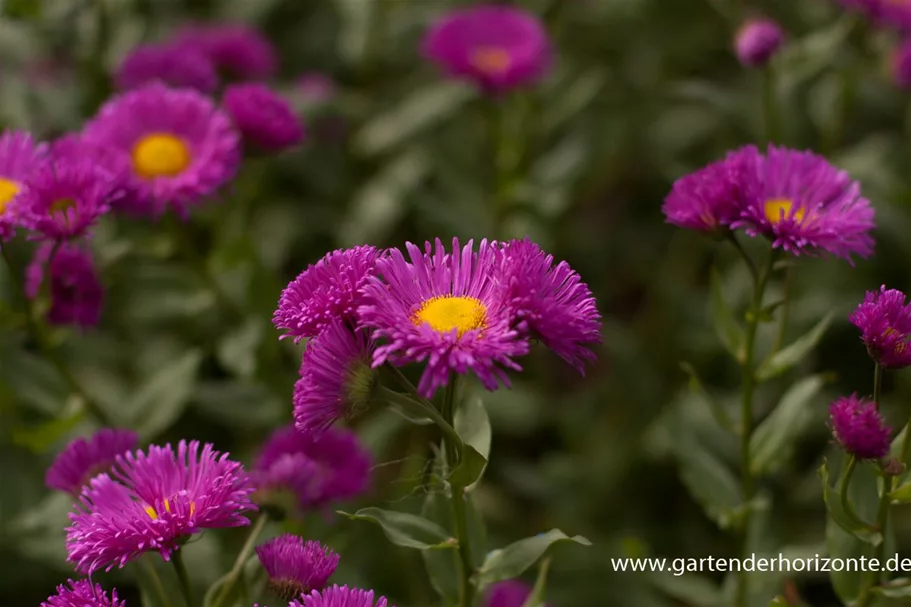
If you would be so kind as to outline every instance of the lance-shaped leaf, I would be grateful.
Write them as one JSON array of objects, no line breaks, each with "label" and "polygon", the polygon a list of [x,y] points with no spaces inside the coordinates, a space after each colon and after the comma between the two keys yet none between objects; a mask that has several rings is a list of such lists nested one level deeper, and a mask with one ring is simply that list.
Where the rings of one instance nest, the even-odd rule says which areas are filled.
[{"label": "lance-shaped leaf", "polygon": [[[468,454],[468,457],[474,458],[473,465],[480,465],[481,469],[477,473],[477,477],[465,485],[467,491],[473,489],[479,482],[487,465],[487,461],[490,452],[492,431],[488,415],[482,400],[477,396],[466,401],[455,411],[454,428],[466,446],[471,446],[477,454],[483,459],[483,463],[473,454]],[[475,472],[466,470],[466,478],[470,478]],[[457,476],[456,480],[465,480]]]},{"label": "lance-shaped leaf", "polygon": [[827,510],[832,520],[845,531],[859,539],[874,546],[880,544],[883,540],[883,536],[876,528],[860,519],[843,497],[840,488],[835,488],[829,485],[829,473],[828,462],[824,461],[818,472],[823,488],[823,495]]},{"label": "lance-shaped leaf", "polygon": [[559,529],[553,529],[547,532],[520,540],[504,548],[492,551],[487,557],[477,574],[477,586],[482,589],[493,583],[507,579],[518,577],[542,557],[553,544],[568,541],[588,546],[592,543],[584,537],[580,536],[569,537]]},{"label": "lance-shaped leaf", "polygon": [[782,397],[781,401],[771,414],[754,430],[750,445],[750,467],[754,474],[761,475],[769,473],[786,461],[792,452],[795,444],[812,418],[812,412],[807,403],[819,393],[825,381],[819,374],[804,379],[794,384]]},{"label": "lance-shaped leaf", "polygon": [[546,597],[546,588],[547,576],[550,564],[550,558],[544,558],[541,562],[535,584],[530,594],[521,607],[546,607],[545,599]]},{"label": "lance-shaped leaf", "polygon": [[875,593],[891,599],[906,599],[911,598],[911,579],[907,578],[897,578],[884,585],[875,587],[871,590]]},{"label": "lance-shaped leaf", "polygon": [[773,354],[761,364],[756,373],[757,380],[764,381],[781,374],[793,367],[803,360],[813,349],[818,344],[834,317],[833,313],[829,313],[809,331],[786,347]]},{"label": "lance-shaped leaf", "polygon": [[704,387],[698,374],[694,367],[689,362],[683,362],[679,364],[681,368],[689,377],[688,385],[692,394],[698,398],[711,412],[714,418],[719,425],[726,430],[734,433],[736,429],[727,411],[719,401],[710,395]]},{"label": "lance-shaped leaf", "polygon": [[386,510],[374,507],[370,507],[359,510],[353,514],[342,511],[336,512],[353,520],[364,520],[379,524],[387,538],[395,545],[422,550],[431,549],[443,549],[456,547],[456,542],[444,529],[435,523],[423,517],[408,513]]}]

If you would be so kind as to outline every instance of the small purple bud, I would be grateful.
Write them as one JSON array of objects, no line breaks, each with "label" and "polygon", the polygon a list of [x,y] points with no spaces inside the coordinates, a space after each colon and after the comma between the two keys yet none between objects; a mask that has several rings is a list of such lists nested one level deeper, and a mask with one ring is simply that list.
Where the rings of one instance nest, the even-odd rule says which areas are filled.
[{"label": "small purple bud", "polygon": [[735,42],[735,51],[741,64],[751,67],[762,67],[777,53],[784,41],[784,34],[781,28],[775,21],[763,18],[749,20],[743,23],[736,33]]},{"label": "small purple bud", "polygon": [[841,397],[830,405],[830,421],[835,439],[846,451],[860,459],[881,459],[889,452],[891,429],[886,425],[874,402],[857,397],[856,393],[846,397]]}]

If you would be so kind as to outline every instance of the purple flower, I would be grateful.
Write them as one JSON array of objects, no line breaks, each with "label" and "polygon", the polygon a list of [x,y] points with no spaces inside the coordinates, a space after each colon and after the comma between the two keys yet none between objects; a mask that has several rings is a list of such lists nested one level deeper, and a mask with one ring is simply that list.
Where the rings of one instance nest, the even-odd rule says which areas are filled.
[{"label": "purple flower", "polygon": [[85,141],[79,134],[70,133],[53,141],[50,146],[49,157],[59,162],[71,162],[78,161],[91,163],[99,174],[99,178],[106,184],[109,190],[110,207],[130,211],[134,211],[136,195],[131,188],[131,179],[132,169],[131,162],[122,154],[115,150]]},{"label": "purple flower", "polygon": [[130,430],[103,428],[89,438],[78,438],[69,443],[66,447],[56,458],[46,472],[45,483],[49,488],[77,495],[81,493],[82,488],[96,475],[110,470],[114,463],[116,457],[136,448],[138,441],[138,435]]},{"label": "purple flower", "polygon": [[308,72],[301,75],[298,79],[297,84],[297,88],[303,98],[309,103],[315,104],[320,103],[324,103],[332,99],[337,93],[337,84],[328,76],[319,72]]},{"label": "purple flower", "polygon": [[125,601],[119,600],[116,589],[108,595],[99,584],[94,584],[89,580],[82,580],[76,581],[68,580],[69,587],[65,584],[57,585],[57,594],[51,596],[45,601],[41,603],[41,607],[125,607]]},{"label": "purple flower", "polygon": [[778,23],[770,19],[751,19],[742,24],[736,33],[735,42],[735,48],[736,54],[741,64],[751,67],[762,67],[778,52],[784,41],[784,34]]},{"label": "purple flower", "polygon": [[20,203],[25,180],[31,175],[42,162],[45,146],[37,144],[28,132],[5,130],[0,138],[0,243],[10,239],[14,235],[16,227],[21,227],[23,222],[22,212]]},{"label": "purple flower", "polygon": [[339,555],[316,541],[304,541],[301,537],[289,534],[284,534],[256,547],[256,553],[269,578],[269,586],[278,596],[288,601],[315,590],[322,590],[337,567],[339,560]]},{"label": "purple flower", "polygon": [[811,152],[802,152],[770,145],[765,157],[752,145],[732,153],[733,161],[745,163],[749,170],[744,184],[745,202],[740,219],[731,225],[735,228],[743,227],[750,236],[765,235],[771,240],[774,247],[781,248],[794,255],[813,254],[824,251],[853,263],[850,255],[869,257],[875,244],[869,232],[874,228],[874,211],[868,200],[861,196],[859,184],[845,172],[831,165],[823,158]]},{"label": "purple flower", "polygon": [[223,104],[238,129],[247,140],[255,146],[268,151],[279,151],[298,144],[304,139],[304,127],[285,100],[266,86],[258,83],[243,83],[228,87],[224,95]]},{"label": "purple flower", "polygon": [[327,325],[337,320],[354,321],[356,312],[361,300],[360,289],[374,273],[377,259],[381,253],[374,247],[367,245],[333,251],[305,270],[283,290],[272,321],[275,327],[286,332],[282,337],[294,336],[296,342],[305,337],[314,337]]},{"label": "purple flower", "polygon": [[185,89],[171,89],[160,83],[153,83],[111,98],[85,128],[82,139],[88,143],[109,148],[128,160],[132,169],[131,183],[138,199],[134,207],[148,209],[154,216],[164,213],[169,206],[182,215],[186,215],[190,206],[214,194],[235,176],[241,159],[240,137],[226,114],[217,108],[211,100],[196,91]]},{"label": "purple flower", "polygon": [[218,87],[218,77],[214,65],[202,51],[182,45],[166,44],[145,44],[137,47],[123,60],[114,77],[117,87],[122,90],[134,89],[155,81],[160,81],[170,86],[192,88],[208,94],[212,92]]},{"label": "purple flower", "polygon": [[906,89],[911,87],[911,40],[905,40],[896,47],[892,52],[890,58],[890,70],[893,81],[898,87]]},{"label": "purple flower", "polygon": [[74,512],[70,514],[71,524],[66,530],[69,559],[80,572],[90,574],[102,568],[120,567],[146,552],[157,550],[166,561],[187,537],[204,529],[250,525],[243,512],[257,509],[248,496],[253,491],[242,465],[215,451],[211,444],[205,444],[200,452],[200,442],[181,440],[176,451],[170,445],[149,447],[146,454],[142,450],[117,457],[113,472],[97,475],[84,490]]},{"label": "purple flower", "polygon": [[729,157],[712,163],[701,169],[677,180],[673,185],[671,192],[667,197],[662,208],[668,222],[683,228],[706,232],[716,232],[727,229],[739,216],[744,196],[743,190],[747,177],[747,167],[740,156]]},{"label": "purple flower", "polygon": [[362,414],[372,403],[377,386],[377,372],[371,367],[372,355],[375,345],[362,331],[352,331],[344,321],[337,321],[324,328],[319,336],[309,341],[303,357],[300,373],[301,377],[295,385],[293,402],[296,427],[303,431],[323,431],[339,419],[351,420]]},{"label": "purple flower", "polygon": [[273,46],[259,31],[241,24],[226,23],[217,25],[197,24],[182,29],[175,38],[175,43],[179,46],[196,50],[205,55],[224,76],[239,80],[261,80],[271,77],[276,71],[278,62],[277,53]]},{"label": "purple flower", "polygon": [[879,25],[901,30],[911,30],[911,4],[905,0],[840,0],[841,4],[850,9],[860,11],[875,23]]},{"label": "purple flower", "polygon": [[911,336],[911,304],[905,304],[906,295],[900,291],[881,286],[878,292],[867,292],[864,301],[858,305],[851,315],[850,320],[861,332],[861,337],[872,359],[878,364],[887,369],[898,369],[911,365],[911,350],[908,343]]},{"label": "purple flower", "polygon": [[579,371],[584,372],[585,363],[595,360],[595,354],[587,347],[601,342],[601,318],[591,291],[576,272],[564,261],[555,264],[553,256],[542,251],[539,246],[527,239],[508,242],[504,248],[504,261],[500,283],[505,286],[511,307],[518,321],[526,324],[531,333]]},{"label": "purple flower", "polygon": [[252,474],[257,491],[256,500],[287,512],[296,509],[306,511],[321,507],[329,503],[353,498],[365,492],[369,484],[372,458],[353,432],[336,428],[331,428],[322,433],[302,432],[290,425],[277,429],[266,442],[254,466]]},{"label": "purple flower", "polygon": [[[47,321],[55,325],[66,325],[73,324],[85,327],[97,326],[104,299],[104,290],[98,276],[90,253],[75,245],[64,243],[58,247],[50,264],[49,280],[50,308],[47,313]],[[36,250],[35,255],[26,270],[26,294],[31,299],[38,297],[43,282],[51,253],[56,246],[51,243],[44,243]]]},{"label": "purple flower", "polygon": [[517,580],[505,580],[491,585],[485,596],[484,607],[522,607],[530,596],[532,592],[532,588],[524,582]]},{"label": "purple flower", "polygon": [[110,210],[111,202],[122,193],[109,173],[88,157],[60,153],[53,154],[34,171],[24,182],[24,188],[19,203],[24,224],[45,238],[52,240],[74,239],[85,235],[101,216]]},{"label": "purple flower", "polygon": [[374,601],[374,591],[351,588],[343,586],[334,585],[321,591],[314,590],[309,594],[303,596],[298,600],[291,601],[288,607],[395,607],[390,605],[385,597],[379,597]]},{"label": "purple flower", "polygon": [[512,358],[528,354],[529,346],[527,335],[513,327],[513,315],[504,290],[500,286],[501,249],[483,240],[475,253],[472,240],[462,249],[457,238],[452,241],[452,253],[448,253],[438,238],[434,247],[427,241],[423,255],[413,243],[406,243],[410,262],[396,248],[377,262],[377,276],[371,277],[363,289],[364,303],[359,309],[362,327],[375,330],[375,338],[387,340],[374,351],[374,369],[387,362],[399,366],[410,363],[427,363],[417,389],[421,395],[430,398],[438,388],[447,384],[452,373],[464,374],[472,371],[489,391],[496,389],[501,382],[508,385],[505,369],[521,370]]},{"label": "purple flower", "polygon": [[874,402],[859,398],[854,393],[850,396],[840,398],[830,405],[830,421],[835,439],[847,452],[861,459],[881,459],[889,452],[891,430],[885,423]]},{"label": "purple flower", "polygon": [[483,90],[490,93],[501,92],[539,81],[546,74],[551,63],[551,49],[545,29],[536,16],[522,9],[500,5],[482,5],[450,11],[434,24],[423,39],[422,50],[425,57],[436,64],[448,75],[472,81]]}]

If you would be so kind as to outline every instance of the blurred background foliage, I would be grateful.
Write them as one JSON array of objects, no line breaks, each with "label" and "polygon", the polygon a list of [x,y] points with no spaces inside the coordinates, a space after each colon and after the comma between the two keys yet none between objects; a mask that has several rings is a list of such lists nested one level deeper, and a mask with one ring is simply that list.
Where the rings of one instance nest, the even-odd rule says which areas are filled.
[{"label": "blurred background foliage", "polygon": [[[494,102],[459,84],[444,81],[418,56],[418,41],[430,20],[459,2],[430,0],[5,0],[0,25],[0,118],[4,127],[27,129],[46,139],[77,128],[110,92],[109,74],[136,43],[164,38],[188,20],[243,21],[259,27],[280,50],[281,72],[275,83],[308,122],[307,145],[279,157],[250,159],[225,200],[195,213],[187,224],[113,220],[97,228],[94,241],[108,295],[98,330],[55,333],[61,355],[115,422],[138,429],[144,441],[206,440],[248,463],[268,431],[290,420],[290,399],[301,348],[279,340],[269,320],[282,286],[330,249],[362,243],[389,246],[435,238],[501,238],[528,234],[558,258],[566,259],[593,288],[606,322],[598,363],[583,379],[542,350],[528,359],[512,388],[484,396],[494,426],[493,458],[474,501],[489,525],[489,549],[552,527],[587,536],[595,547],[557,547],[551,571],[548,600],[556,607],[709,605],[716,598],[701,578],[614,572],[609,559],[628,554],[679,557],[736,556],[736,542],[704,514],[687,468],[702,452],[736,471],[736,444],[717,429],[679,364],[690,363],[722,403],[736,399],[739,373],[710,327],[709,266],[718,262],[725,295],[744,305],[750,283],[731,248],[667,226],[659,208],[673,180],[741,144],[764,141],[759,73],[741,69],[730,49],[734,28],[754,9],[780,20],[788,31],[788,44],[775,64],[783,144],[820,151],[859,180],[877,210],[877,255],[870,261],[800,260],[792,277],[789,339],[801,334],[831,310],[837,318],[812,359],[759,391],[759,412],[767,411],[801,373],[825,372],[826,385],[795,420],[798,438],[764,486],[775,505],[765,516],[767,549],[809,555],[825,552],[825,518],[816,471],[829,445],[825,406],[836,392],[868,391],[873,369],[846,316],[867,290],[884,283],[907,290],[911,262],[910,105],[889,80],[885,59],[895,39],[872,31],[828,0],[588,0],[524,0],[547,23],[558,51],[553,73],[539,88]],[[0,281],[0,508],[0,606],[39,604],[68,575],[62,534],[70,501],[43,487],[44,469],[67,440],[94,429],[57,373],[18,328],[9,274]],[[419,553],[391,546],[373,526],[321,512],[292,528],[326,541],[343,555],[335,581],[375,588],[403,607],[426,607],[434,602]],[[418,511],[434,433],[379,410],[357,424],[377,460],[373,492],[363,504]],[[227,568],[243,531],[203,535],[186,552],[194,581],[202,587]],[[824,573],[763,577],[757,606],[792,584],[813,606],[838,604]],[[911,384],[907,373],[887,376],[885,411],[897,423],[907,415]],[[335,96],[315,104],[296,85],[300,73],[323,72],[338,84]],[[140,599],[127,574],[116,571],[97,577],[117,586],[133,605]],[[897,511],[898,545],[911,547],[911,519]],[[496,149],[489,136],[494,105],[500,104],[502,136]],[[34,245],[17,241],[12,256],[23,268]],[[492,198],[505,191],[511,203],[505,213],[495,213]],[[509,180],[493,185],[497,162],[509,168]]]}]

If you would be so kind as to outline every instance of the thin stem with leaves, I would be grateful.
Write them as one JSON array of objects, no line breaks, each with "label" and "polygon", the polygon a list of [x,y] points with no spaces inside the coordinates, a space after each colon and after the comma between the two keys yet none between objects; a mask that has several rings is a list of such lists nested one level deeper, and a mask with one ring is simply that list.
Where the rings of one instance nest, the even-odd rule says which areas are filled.
[{"label": "thin stem with leaves", "polygon": [[192,588],[187,570],[184,562],[182,548],[174,551],[171,557],[171,562],[176,572],[181,590],[187,607],[194,607],[194,602]]},{"label": "thin stem with leaves", "polygon": [[269,519],[268,514],[262,513],[253,524],[243,546],[237,556],[224,585],[218,592],[217,598],[213,602],[213,607],[221,607],[228,604],[230,597],[243,574],[243,569],[246,563],[254,549],[257,539],[262,533]]},{"label": "thin stem with leaves", "polygon": [[[458,545],[460,577],[459,592],[459,607],[472,607],[474,600],[475,588],[472,578],[474,571],[467,517],[465,493],[465,488],[456,482],[450,481],[453,522],[454,531]],[[442,407],[442,417],[450,427],[454,426],[456,386],[455,378],[451,379],[444,391]],[[451,474],[453,463],[459,460],[459,444],[448,438],[444,440],[444,452],[446,456],[447,468]]]}]

